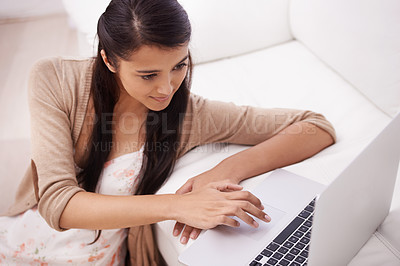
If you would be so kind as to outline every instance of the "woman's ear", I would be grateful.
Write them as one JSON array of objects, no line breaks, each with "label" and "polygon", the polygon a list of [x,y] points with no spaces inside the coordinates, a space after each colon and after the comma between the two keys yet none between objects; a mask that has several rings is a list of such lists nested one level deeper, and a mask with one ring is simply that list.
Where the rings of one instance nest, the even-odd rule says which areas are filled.
[{"label": "woman's ear", "polygon": [[102,49],[100,53],[101,53],[102,58],[105,64],[111,72],[116,73],[116,69],[112,66],[108,60],[108,59],[104,50]]}]

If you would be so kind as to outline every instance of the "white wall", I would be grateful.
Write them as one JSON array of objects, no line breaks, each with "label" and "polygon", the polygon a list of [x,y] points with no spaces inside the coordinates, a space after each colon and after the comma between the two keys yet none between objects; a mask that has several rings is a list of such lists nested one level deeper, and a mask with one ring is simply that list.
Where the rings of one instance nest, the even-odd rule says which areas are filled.
[{"label": "white wall", "polygon": [[23,18],[56,14],[65,12],[62,2],[62,0],[1,0],[0,5],[0,19],[8,19]]}]

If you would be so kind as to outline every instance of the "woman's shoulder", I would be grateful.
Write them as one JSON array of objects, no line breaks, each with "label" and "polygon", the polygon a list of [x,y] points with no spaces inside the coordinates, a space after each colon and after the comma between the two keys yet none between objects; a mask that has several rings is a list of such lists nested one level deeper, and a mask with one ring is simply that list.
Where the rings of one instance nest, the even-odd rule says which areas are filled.
[{"label": "woman's shoulder", "polygon": [[228,102],[212,99],[207,98],[191,92],[189,98],[187,112],[193,115],[193,113],[200,115],[206,115],[212,113],[215,115],[223,115],[227,112],[238,109],[241,109],[242,107],[232,102]]},{"label": "woman's shoulder", "polygon": [[94,59],[92,58],[62,57],[50,57],[41,59],[34,64],[29,75],[28,88],[28,96],[29,102],[40,101],[51,102],[55,105],[60,106],[66,110],[71,111],[74,107],[78,106],[80,110],[85,110],[89,96],[92,73],[92,68]]},{"label": "woman's shoulder", "polygon": [[71,85],[74,87],[80,83],[84,85],[91,80],[92,70],[94,60],[93,58],[63,57],[58,56],[56,57],[49,57],[38,60],[32,67],[30,71],[29,80],[30,85],[36,85],[29,87],[37,89],[37,84],[49,84],[52,88],[61,87],[65,87],[65,85]]},{"label": "woman's shoulder", "polygon": [[208,99],[200,95],[190,92],[188,104],[189,110],[187,111],[195,111],[201,109],[206,104],[213,103],[214,101]]},{"label": "woman's shoulder", "polygon": [[91,67],[94,61],[93,58],[74,57],[58,56],[50,57],[42,58],[35,62],[31,69],[31,74],[46,74],[55,72],[59,74],[68,71],[78,72],[82,73],[82,71],[86,69]]}]

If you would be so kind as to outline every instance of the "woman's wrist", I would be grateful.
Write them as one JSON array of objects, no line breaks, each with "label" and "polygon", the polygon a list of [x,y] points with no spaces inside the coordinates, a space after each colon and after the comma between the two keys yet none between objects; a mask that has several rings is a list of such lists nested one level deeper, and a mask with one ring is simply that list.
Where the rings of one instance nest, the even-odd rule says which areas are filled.
[{"label": "woman's wrist", "polygon": [[227,180],[235,184],[239,184],[241,181],[245,179],[236,168],[237,166],[231,163],[230,162],[231,158],[229,157],[228,157],[213,168],[209,170],[213,176],[215,176],[217,181]]},{"label": "woman's wrist", "polygon": [[160,210],[161,214],[163,220],[173,220],[178,221],[181,219],[179,209],[180,211],[180,207],[182,199],[182,195],[176,194],[164,194],[166,195],[162,195],[161,202],[160,206],[161,206]]}]

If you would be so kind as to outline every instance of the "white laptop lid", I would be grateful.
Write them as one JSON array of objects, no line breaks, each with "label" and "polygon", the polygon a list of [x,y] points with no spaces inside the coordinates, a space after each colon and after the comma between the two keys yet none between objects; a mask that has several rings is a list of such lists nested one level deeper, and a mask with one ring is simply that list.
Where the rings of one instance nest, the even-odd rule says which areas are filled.
[{"label": "white laptop lid", "polygon": [[350,164],[326,189],[317,200],[313,224],[308,265],[312,266],[327,265],[325,266],[347,265],[386,217],[390,209],[400,156],[400,113],[392,121]]}]

